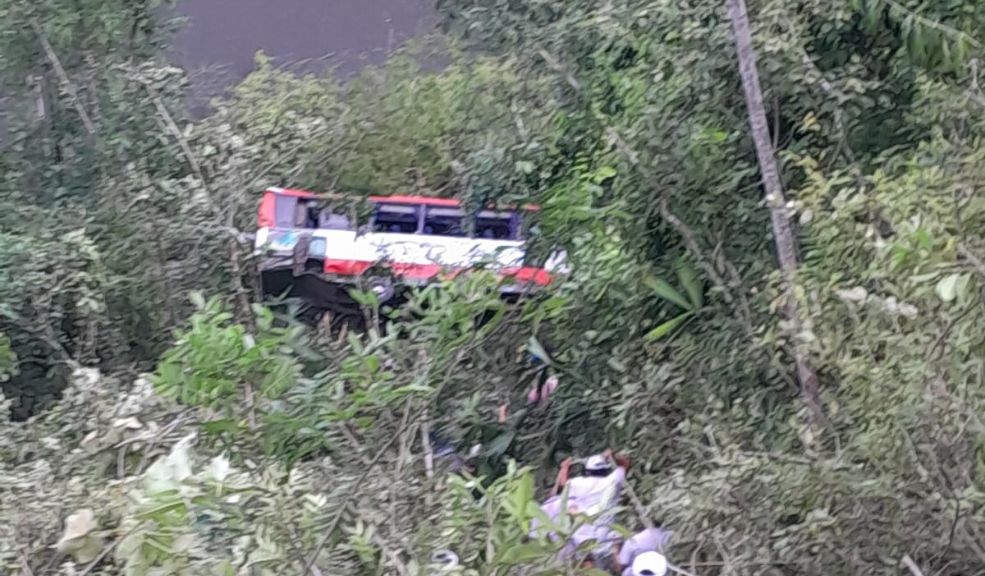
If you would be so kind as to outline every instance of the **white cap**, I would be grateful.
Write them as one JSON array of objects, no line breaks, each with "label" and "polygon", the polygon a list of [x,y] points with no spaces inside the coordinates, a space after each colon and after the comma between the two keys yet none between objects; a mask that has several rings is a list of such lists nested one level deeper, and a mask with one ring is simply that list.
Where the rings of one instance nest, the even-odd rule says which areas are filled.
[{"label": "white cap", "polygon": [[431,564],[436,568],[443,570],[449,570],[458,566],[459,560],[458,555],[449,550],[439,550],[432,555]]},{"label": "white cap", "polygon": [[601,455],[594,455],[585,460],[584,468],[589,471],[609,470],[612,467],[606,458]]},{"label": "white cap", "polygon": [[653,551],[640,554],[634,560],[632,564],[632,572],[633,576],[664,576],[667,572],[667,563],[666,558],[661,554]]}]

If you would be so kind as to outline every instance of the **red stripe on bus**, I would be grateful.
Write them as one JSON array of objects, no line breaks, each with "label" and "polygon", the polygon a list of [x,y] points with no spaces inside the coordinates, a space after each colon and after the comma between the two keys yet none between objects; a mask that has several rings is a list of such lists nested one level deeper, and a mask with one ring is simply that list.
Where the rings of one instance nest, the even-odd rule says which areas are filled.
[{"label": "red stripe on bus", "polygon": [[348,276],[359,276],[366,272],[373,263],[372,262],[353,260],[342,260],[326,259],[324,262],[324,273]]},{"label": "red stripe on bus", "polygon": [[[453,277],[467,270],[466,268],[447,269],[435,264],[422,264],[392,263],[385,266],[399,276],[409,278],[426,280],[440,276]],[[365,273],[374,263],[368,261],[333,259],[326,259],[323,267],[324,273],[345,276],[359,276]],[[497,272],[500,276],[513,278],[520,282],[530,282],[542,286],[550,284],[552,280],[551,276],[545,269],[532,267],[507,268]]]},{"label": "red stripe on bus", "polygon": [[310,199],[318,198],[319,194],[305,190],[284,188],[268,188],[265,192],[278,195],[294,197]]},{"label": "red stripe on bus", "polygon": [[[383,203],[451,207],[461,207],[462,203],[458,199],[434,197],[401,195],[385,196],[368,196],[371,203]],[[268,188],[264,193],[276,195],[308,199],[317,199],[326,195],[305,190],[285,188]],[[520,206],[520,209],[530,211],[540,211],[540,205],[527,203]],[[517,209],[515,204],[502,207],[507,210],[513,210]],[[490,203],[487,208],[496,210],[496,203]],[[352,199],[358,199],[357,195],[352,195]]]},{"label": "red stripe on bus", "polygon": [[532,282],[538,285],[543,286],[550,284],[552,280],[551,275],[545,270],[541,268],[529,267],[524,267],[520,268],[511,268],[500,271],[501,275],[515,278],[517,280],[523,282]]},{"label": "red stripe on bus", "polygon": [[393,196],[369,196],[369,202],[380,203],[437,206],[448,207],[461,207],[461,202],[455,199],[432,197],[395,195]]}]

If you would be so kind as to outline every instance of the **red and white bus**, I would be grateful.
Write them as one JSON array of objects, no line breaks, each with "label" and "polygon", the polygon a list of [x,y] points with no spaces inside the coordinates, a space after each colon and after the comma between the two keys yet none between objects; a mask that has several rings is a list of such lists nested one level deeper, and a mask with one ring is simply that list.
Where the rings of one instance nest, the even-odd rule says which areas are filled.
[{"label": "red and white bus", "polygon": [[458,200],[415,196],[368,197],[372,210],[367,223],[357,223],[353,214],[325,210],[324,198],[307,191],[271,187],[265,191],[259,210],[256,249],[266,257],[262,266],[265,271],[292,269],[319,273],[322,279],[331,283],[354,284],[364,281],[385,300],[393,295],[394,286],[373,272],[382,269],[400,285],[420,285],[481,267],[495,271],[503,280],[500,288],[508,294],[550,284],[556,275],[565,271],[563,251],[552,254],[542,266],[528,266],[525,245],[527,226],[539,207],[499,208],[490,207],[468,215]]}]

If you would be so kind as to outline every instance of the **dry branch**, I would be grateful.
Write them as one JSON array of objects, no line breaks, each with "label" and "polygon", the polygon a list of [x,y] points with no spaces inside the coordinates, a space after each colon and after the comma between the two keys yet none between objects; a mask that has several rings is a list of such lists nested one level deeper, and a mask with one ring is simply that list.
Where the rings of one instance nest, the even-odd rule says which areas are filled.
[{"label": "dry branch", "polygon": [[424,458],[425,472],[429,485],[426,495],[426,503],[429,509],[432,504],[432,493],[430,484],[434,476],[434,458],[432,446],[430,440],[430,423],[428,410],[425,408],[422,414],[420,429],[420,436]]},{"label": "dry branch", "polygon": [[925,576],[921,570],[915,563],[909,555],[904,555],[901,561],[904,566],[906,566],[913,576]]},{"label": "dry branch", "polygon": [[87,132],[90,137],[95,136],[96,130],[92,120],[82,103],[78,90],[67,74],[57,54],[54,50],[40,23],[33,21],[32,26],[46,56],[54,69],[56,74],[71,98],[73,105],[80,117]]},{"label": "dry branch", "polygon": [[319,541],[314,551],[310,556],[302,571],[302,576],[310,573],[314,574],[314,564],[330,538],[339,527],[349,505],[358,493],[358,487],[364,484],[371,473],[380,462],[385,454],[396,442],[403,435],[404,429],[423,415],[427,408],[425,403],[425,407],[418,411],[413,418],[388,438],[365,467],[363,471],[353,484],[357,488],[349,493],[340,503],[337,511],[321,539]]}]

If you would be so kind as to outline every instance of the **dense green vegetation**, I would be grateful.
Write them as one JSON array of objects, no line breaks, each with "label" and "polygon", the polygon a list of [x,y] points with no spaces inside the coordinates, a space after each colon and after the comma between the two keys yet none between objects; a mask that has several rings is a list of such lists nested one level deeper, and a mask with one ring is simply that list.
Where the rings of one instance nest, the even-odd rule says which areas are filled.
[{"label": "dense green vegetation", "polygon": [[[675,531],[669,559],[692,574],[975,574],[985,569],[984,423],[985,221],[985,94],[979,86],[985,34],[985,6],[974,0],[749,0],[753,45],[786,204],[764,194],[726,1],[699,0],[441,1],[440,71],[419,68],[421,48],[409,48],[348,84],[278,72],[260,55],[255,72],[198,121],[183,112],[183,77],[159,57],[169,29],[154,18],[159,2],[11,0],[0,4],[0,92],[9,95],[13,130],[0,155],[0,377],[8,408],[0,420],[0,567],[19,574],[426,574],[435,548],[455,549],[467,574],[568,574],[548,542],[523,542],[526,526],[560,459],[616,446],[634,456],[630,482],[638,499],[619,519],[630,530],[657,519]],[[250,249],[239,240],[251,227],[260,191],[269,184],[360,194],[420,193],[483,201],[535,201],[543,206],[538,247],[566,246],[574,272],[542,298],[507,308],[484,275],[420,291],[401,311],[382,310],[365,294],[366,315],[384,317],[391,330],[326,334],[291,323],[257,301]],[[484,482],[432,469],[425,437],[438,430],[464,450],[481,440]],[[526,349],[550,341],[561,385],[550,407],[519,410],[532,375]],[[799,267],[786,283],[777,261],[771,207],[794,222]],[[817,372],[820,412],[813,414],[794,363],[799,352]],[[496,425],[496,406],[505,399],[514,407],[507,426]]]}]

